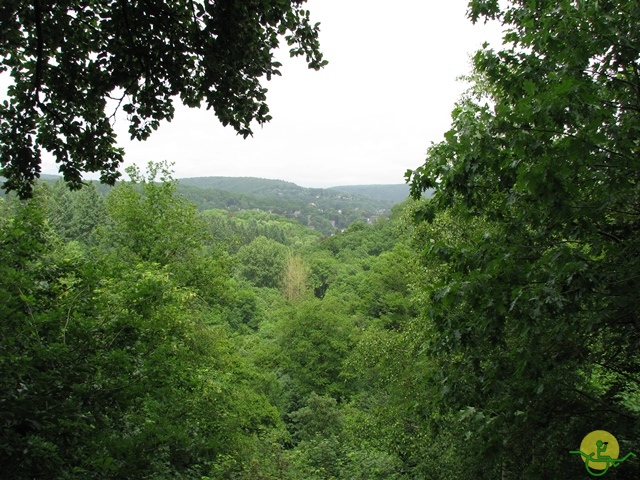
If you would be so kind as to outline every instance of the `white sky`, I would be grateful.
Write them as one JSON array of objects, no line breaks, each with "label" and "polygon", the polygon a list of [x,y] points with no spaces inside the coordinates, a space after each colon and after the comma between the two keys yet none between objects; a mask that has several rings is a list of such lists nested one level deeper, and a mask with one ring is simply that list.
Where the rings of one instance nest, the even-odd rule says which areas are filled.
[{"label": "white sky", "polygon": [[[135,162],[142,167],[150,160],[173,162],[176,178],[199,176],[250,176],[287,180],[309,188],[339,185],[404,183],[404,171],[422,164],[429,144],[440,141],[450,125],[450,111],[466,86],[455,78],[470,71],[469,56],[486,41],[499,46],[500,30],[496,25],[474,25],[466,18],[467,0],[310,0],[306,5],[314,22],[321,22],[320,43],[328,65],[319,72],[308,70],[302,58],[288,60],[288,49],[279,54],[283,76],[266,83],[272,122],[254,129],[254,138],[243,139],[229,127],[223,128],[212,112],[178,106],[173,122],[165,123],[144,142],[129,142],[124,116],[116,124],[120,145],[126,148],[125,166]],[[58,173],[52,160],[43,162],[43,173]]]}]

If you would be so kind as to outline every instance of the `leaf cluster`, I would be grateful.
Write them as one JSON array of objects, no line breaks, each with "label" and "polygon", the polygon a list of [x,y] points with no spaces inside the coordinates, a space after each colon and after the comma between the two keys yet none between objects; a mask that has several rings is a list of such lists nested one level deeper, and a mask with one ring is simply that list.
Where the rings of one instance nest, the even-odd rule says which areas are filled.
[{"label": "leaf cluster", "polygon": [[[443,142],[431,147],[425,164],[409,174],[414,198],[427,188],[435,189],[434,197],[415,208],[415,218],[422,223],[415,231],[415,242],[432,277],[424,289],[425,350],[442,368],[432,379],[440,386],[440,401],[450,414],[465,410],[459,421],[468,426],[471,438],[479,438],[502,458],[503,478],[521,478],[546,468],[533,450],[544,444],[549,451],[560,452],[560,446],[580,442],[585,422],[614,430],[630,446],[637,437],[638,417],[625,400],[638,380],[637,288],[638,170],[638,134],[640,127],[640,40],[636,26],[640,13],[635,1],[584,2],[510,2],[501,8],[495,1],[471,1],[471,17],[500,18],[505,28],[505,43],[499,51],[485,48],[474,56],[475,91],[461,100],[452,113],[453,123]],[[479,462],[485,462],[488,452],[480,445],[467,445],[464,450]],[[570,476],[576,467],[559,453],[553,457],[558,469]]]},{"label": "leaf cluster", "polygon": [[148,1],[124,2],[113,0],[95,0],[88,2],[4,2],[0,8],[0,72],[10,72],[12,83],[8,90],[8,99],[0,105],[0,163],[5,180],[3,190],[16,191],[22,199],[31,196],[34,179],[39,176],[42,149],[52,153],[66,182],[75,189],[82,186],[82,172],[100,172],[102,182],[113,185],[125,152],[117,146],[112,120],[120,109],[127,114],[130,138],[144,140],[165,120],[173,119],[176,96],[185,106],[212,109],[223,125],[230,125],[244,138],[252,134],[251,122],[262,124],[270,120],[265,88],[260,81],[279,74],[280,63],[274,59],[274,51],[284,38],[292,56],[304,56],[309,68],[318,69],[325,65],[318,43],[319,24],[311,23],[309,12],[302,8],[303,1],[262,0]]}]

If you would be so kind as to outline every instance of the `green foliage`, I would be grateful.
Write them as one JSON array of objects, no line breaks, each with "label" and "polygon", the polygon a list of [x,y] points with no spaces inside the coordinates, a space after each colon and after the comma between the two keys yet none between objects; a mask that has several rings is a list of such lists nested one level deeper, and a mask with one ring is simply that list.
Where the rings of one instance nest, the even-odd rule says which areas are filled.
[{"label": "green foliage", "polygon": [[310,255],[310,284],[314,291],[314,295],[318,298],[323,298],[329,287],[335,280],[335,278],[339,269],[339,264],[338,262],[329,251],[321,250]]},{"label": "green foliage", "polygon": [[383,325],[388,328],[398,328],[418,313],[409,300],[411,293],[409,285],[414,281],[414,259],[409,248],[399,243],[391,251],[381,253],[371,264],[358,289],[359,296],[362,300],[364,308],[368,316],[382,320]]},{"label": "green foliage", "polygon": [[34,179],[40,175],[41,149],[53,153],[67,184],[76,189],[81,186],[83,172],[100,171],[102,182],[114,184],[124,153],[116,144],[116,137],[107,110],[107,100],[115,97],[128,117],[130,137],[143,140],[159,127],[160,121],[173,119],[175,97],[188,107],[199,107],[202,103],[213,110],[223,125],[230,125],[244,137],[252,134],[250,123],[255,120],[261,125],[271,119],[261,78],[280,74],[274,53],[283,37],[290,47],[290,56],[304,56],[309,67],[318,69],[325,65],[318,43],[319,24],[313,24],[301,1],[233,2],[214,1],[198,2],[157,0],[143,4],[93,0],[89,2],[73,2],[46,6],[36,2],[31,9],[16,1],[3,2],[0,12],[3,28],[0,71],[10,71],[13,83],[8,90],[8,100],[0,106],[0,158],[5,191],[15,190],[22,198],[30,197]]},{"label": "green foliage", "polygon": [[[349,305],[348,311],[367,315],[371,313],[379,317],[381,312],[368,311],[365,303],[376,303],[380,301],[378,297],[382,292],[375,290],[376,281],[370,271],[380,255],[393,248],[398,236],[396,217],[390,220],[379,219],[374,225],[367,225],[361,222],[354,222],[346,231],[324,240],[314,250],[309,252],[310,284],[316,297],[338,300]],[[380,272],[382,275],[395,274],[391,272]]]},{"label": "green foliage", "polygon": [[323,247],[331,252],[338,258],[345,261],[350,261],[356,258],[363,259],[370,256],[376,256],[384,251],[392,248],[397,237],[393,224],[384,219],[380,219],[374,225],[368,225],[362,222],[353,222],[344,233],[336,235],[328,239],[323,242]]},{"label": "green foliage", "polygon": [[[430,381],[440,389],[438,403],[448,415],[458,415],[473,441],[457,447],[460,455],[471,460],[468,478],[491,478],[498,473],[483,469],[489,459],[500,467],[502,478],[538,477],[553,463],[553,476],[575,476],[580,462],[566,456],[566,445],[578,445],[586,432],[600,427],[613,432],[631,450],[638,450],[638,415],[626,400],[640,378],[637,302],[638,238],[638,145],[640,98],[637,90],[640,40],[637,27],[640,10],[635,2],[508,2],[501,11],[496,2],[476,1],[470,3],[473,18],[498,16],[508,29],[502,51],[482,50],[474,57],[476,87],[454,109],[452,129],[429,152],[426,164],[410,174],[414,197],[427,188],[436,188],[434,197],[416,210],[416,217],[431,222],[418,228],[416,241],[430,276],[422,294],[425,316],[424,351],[440,368]],[[638,465],[625,463],[625,475],[636,476]]]},{"label": "green foliage", "polygon": [[[509,29],[501,51],[483,50],[474,57],[473,86],[454,109],[452,128],[411,176],[414,197],[432,187],[434,198],[397,206],[388,220],[353,215],[341,206],[357,199],[350,193],[297,188],[285,182],[237,181],[230,196],[190,189],[206,206],[222,202],[229,211],[211,210],[201,213],[178,192],[165,164],[151,164],[146,178],[137,171],[105,197],[103,212],[95,188],[70,195],[60,185],[42,189],[31,202],[0,198],[0,391],[0,468],[6,478],[177,478],[388,479],[579,478],[585,466],[569,453],[588,432],[602,427],[618,437],[623,452],[638,451],[640,362],[638,343],[638,137],[640,130],[638,7],[632,2],[499,2],[476,0],[469,4],[472,19],[499,18]],[[638,463],[631,459],[609,474],[623,478],[638,477]],[[25,75],[37,70],[37,47]],[[320,236],[344,228],[342,232],[318,242]],[[271,209],[284,217],[251,208]]]},{"label": "green foliage", "polygon": [[339,478],[341,470],[343,457],[341,445],[338,438],[332,437],[318,437],[311,440],[302,441],[295,450],[293,450],[290,456],[295,478],[319,480]]},{"label": "green foliage", "polygon": [[342,418],[335,399],[331,397],[324,397],[312,392],[306,400],[305,406],[292,413],[289,415],[294,425],[294,437],[300,441],[310,440],[318,436],[327,437],[339,435],[342,429]]},{"label": "green foliage", "polygon": [[288,249],[275,241],[262,236],[259,236],[250,243],[240,248],[237,254],[239,275],[256,286],[261,287],[278,288],[281,283],[282,274],[287,260]]},{"label": "green foliage", "polygon": [[[127,170],[131,178],[130,182],[122,182],[112,191],[107,199],[107,208],[110,220],[108,227],[103,230],[104,240],[121,252],[125,252],[137,259],[165,264],[182,258],[190,251],[197,248],[206,238],[203,227],[196,210],[191,203],[175,195],[175,182],[171,179],[167,164],[149,163],[147,178],[143,178],[136,166]],[[162,183],[154,183],[159,174]]]},{"label": "green foliage", "polygon": [[[147,175],[131,169],[131,181],[116,186],[104,199],[105,210],[82,236],[69,233],[70,219],[86,207],[85,191],[67,193],[61,184],[40,187],[40,194],[26,204],[8,196],[0,202],[0,241],[2,245],[0,316],[7,319],[0,328],[3,391],[8,392],[0,419],[0,467],[7,478],[28,478],[45,475],[63,478],[319,478],[401,478],[402,469],[413,468],[417,456],[408,455],[409,448],[425,448],[414,439],[416,418],[401,416],[408,401],[403,389],[419,376],[408,366],[420,336],[413,332],[414,347],[406,350],[399,341],[385,342],[394,335],[399,339],[414,310],[410,300],[413,258],[404,243],[398,243],[400,212],[374,225],[355,223],[348,231],[319,243],[319,235],[295,222],[263,212],[199,212],[177,193],[166,164],[150,164]],[[402,385],[393,387],[392,378],[404,378]],[[235,266],[240,282],[231,277]],[[394,368],[385,374],[380,365]],[[370,358],[380,359],[373,369]]]},{"label": "green foliage", "polygon": [[288,415],[293,422],[294,438],[298,443],[289,456],[294,474],[298,478],[311,478],[316,479],[339,478],[343,458],[343,446],[341,442],[342,425],[343,419],[335,399],[318,395],[313,391],[304,401],[304,406]]},{"label": "green foliage", "polygon": [[236,252],[239,247],[249,243],[259,236],[269,239],[290,247],[300,248],[306,245],[315,243],[321,238],[321,234],[301,225],[299,222],[266,212],[252,210],[233,212],[218,210],[207,210],[201,213],[208,229],[218,243],[229,245],[231,252]]},{"label": "green foliage", "polygon": [[[121,256],[109,250],[88,249],[79,242],[62,243],[56,236],[46,217],[48,196],[44,192],[27,203],[16,202],[0,216],[0,319],[2,413],[0,417],[0,469],[6,479],[43,477],[60,478],[225,478],[248,468],[265,432],[280,430],[280,418],[263,393],[254,388],[258,375],[242,361],[224,326],[214,326],[211,321],[219,312],[201,300],[211,285],[217,284],[217,304],[234,297],[227,292],[231,276],[223,261],[216,267],[216,257],[198,258],[200,250],[182,253],[181,262],[192,262],[193,271],[190,277],[175,263],[160,264],[131,253]],[[139,196],[134,203],[118,203],[116,214],[125,217],[127,204],[142,219],[159,212],[159,205],[141,204]],[[183,206],[179,198],[162,197],[163,190],[152,192],[169,213]],[[200,275],[227,276],[227,280],[194,280]],[[173,225],[190,235],[192,226],[187,222]],[[121,230],[116,238],[124,241],[126,234]]]},{"label": "green foliage", "polygon": [[278,340],[284,356],[282,368],[292,383],[288,388],[293,404],[314,392],[318,394],[339,397],[344,395],[349,390],[340,377],[343,362],[354,340],[354,328],[352,322],[342,313],[343,309],[339,302],[322,302],[316,299],[311,299],[298,304],[294,309],[290,309],[278,323]]},{"label": "green foliage", "polygon": [[88,245],[96,241],[95,235],[98,225],[105,223],[106,217],[106,209],[104,199],[99,193],[95,183],[90,182],[78,191],[68,191],[64,182],[58,180],[53,187],[51,195],[50,220],[58,235],[65,240],[76,240]]}]

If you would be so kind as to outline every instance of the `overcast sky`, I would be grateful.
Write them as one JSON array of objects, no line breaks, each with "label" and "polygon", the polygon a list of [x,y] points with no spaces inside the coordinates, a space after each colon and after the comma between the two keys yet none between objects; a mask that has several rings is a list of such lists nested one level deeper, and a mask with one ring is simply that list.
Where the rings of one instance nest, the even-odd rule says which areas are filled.
[{"label": "overcast sky", "polygon": [[[253,138],[243,139],[230,128],[223,128],[211,111],[178,107],[174,120],[164,124],[145,142],[129,142],[123,117],[116,124],[120,144],[126,151],[126,165],[136,163],[143,166],[150,160],[174,162],[175,177],[212,176],[251,176],[286,180],[308,187],[323,187],[339,185],[404,183],[404,171],[420,165],[431,142],[439,142],[450,124],[450,111],[466,86],[455,78],[470,71],[469,56],[486,41],[499,45],[500,31],[497,25],[474,25],[466,18],[467,0],[310,0],[307,5],[313,21],[321,22],[320,43],[328,65],[319,72],[308,70],[302,58],[288,59],[287,49],[279,53],[283,76],[266,83],[272,121],[262,127],[256,127]],[[45,161],[42,173],[58,173],[53,161]]]}]

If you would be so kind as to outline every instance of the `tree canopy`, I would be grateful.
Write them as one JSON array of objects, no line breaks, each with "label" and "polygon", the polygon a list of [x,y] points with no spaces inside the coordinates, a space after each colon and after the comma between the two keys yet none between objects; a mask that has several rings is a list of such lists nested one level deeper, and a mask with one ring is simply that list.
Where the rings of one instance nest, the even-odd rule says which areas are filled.
[{"label": "tree canopy", "polygon": [[[485,48],[474,56],[474,88],[454,109],[452,127],[443,142],[431,147],[425,165],[408,174],[416,198],[425,188],[435,188],[434,197],[417,210],[418,217],[432,223],[419,229],[424,261],[433,275],[427,294],[429,337],[424,344],[439,364],[439,394],[450,410],[463,409],[475,438],[484,441],[468,458],[492,455],[506,460],[496,463],[506,479],[529,477],[544,468],[541,462],[554,462],[554,475],[572,472],[570,459],[560,446],[576,443],[595,424],[615,430],[630,450],[636,448],[640,424],[633,400],[640,377],[638,296],[640,206],[638,202],[640,110],[640,6],[634,1],[511,1],[500,8],[495,0],[470,2],[471,18],[497,18],[506,26],[505,43],[500,51]],[[538,457],[534,450],[545,443],[551,456]]]},{"label": "tree canopy", "polygon": [[131,138],[145,140],[161,121],[173,119],[175,99],[190,107],[204,106],[213,110],[223,125],[230,125],[245,138],[252,133],[251,122],[265,123],[270,120],[262,78],[280,74],[274,52],[283,38],[289,46],[291,56],[304,56],[310,68],[318,69],[325,65],[318,43],[319,24],[312,24],[307,10],[303,9],[304,0],[261,0],[139,1],[93,0],[88,2],[35,0],[27,3],[11,0],[0,4],[0,73],[9,72],[12,78],[7,100],[0,104],[0,173],[6,178],[3,189],[16,192],[23,198],[31,196],[33,181],[39,176],[42,149],[53,154],[67,183],[73,188],[81,187],[83,172],[100,172],[101,181],[113,185],[125,152],[117,146],[112,120],[119,109],[127,113]]}]

